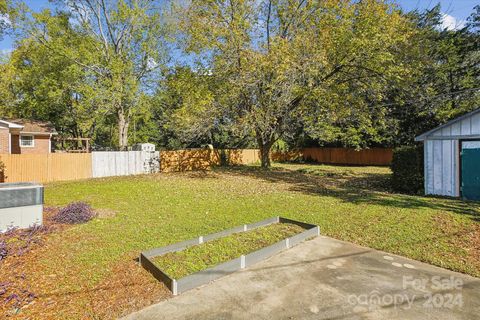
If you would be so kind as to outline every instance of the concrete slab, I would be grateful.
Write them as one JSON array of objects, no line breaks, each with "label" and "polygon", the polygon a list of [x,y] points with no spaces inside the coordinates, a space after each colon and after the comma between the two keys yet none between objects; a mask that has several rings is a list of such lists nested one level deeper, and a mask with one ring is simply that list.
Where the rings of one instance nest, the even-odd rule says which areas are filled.
[{"label": "concrete slab", "polygon": [[186,292],[174,298],[161,302],[124,318],[129,320],[158,319],[350,319],[480,319],[480,279],[453,272],[416,261],[321,236],[276,255],[251,267],[222,278],[205,286]]}]

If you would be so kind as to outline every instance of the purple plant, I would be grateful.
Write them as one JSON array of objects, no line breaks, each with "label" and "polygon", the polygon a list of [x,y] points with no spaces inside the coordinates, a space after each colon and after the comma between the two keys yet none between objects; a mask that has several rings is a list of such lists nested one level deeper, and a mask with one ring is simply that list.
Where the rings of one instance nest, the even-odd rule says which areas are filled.
[{"label": "purple plant", "polygon": [[51,229],[49,226],[36,224],[29,228],[20,230],[19,236],[24,239],[26,240],[35,239],[38,235],[46,233],[50,231]]},{"label": "purple plant", "polygon": [[6,293],[9,286],[9,283],[5,283],[7,282],[3,283],[0,283],[0,297],[4,295]]},{"label": "purple plant", "polygon": [[19,295],[14,293],[12,294],[11,294],[5,299],[5,303],[8,303],[14,300],[15,300],[15,304],[18,304],[21,300]]},{"label": "purple plant", "polygon": [[70,224],[76,224],[88,222],[90,220],[95,217],[95,213],[91,207],[87,203],[83,202],[74,202],[63,208],[51,219],[57,223]]},{"label": "purple plant", "polygon": [[[12,293],[7,296],[4,300],[4,304],[7,304],[12,303],[12,307],[19,309],[26,305],[27,305],[33,301],[37,296],[32,292],[26,289],[22,289],[18,288],[16,293]],[[2,295],[6,293],[6,291],[2,294]],[[7,286],[5,290],[8,288]]]},{"label": "purple plant", "polygon": [[7,244],[5,240],[0,240],[0,262],[6,258],[8,254],[8,248]]},{"label": "purple plant", "polygon": [[9,256],[21,256],[30,250],[34,244],[38,244],[42,242],[42,238],[41,235],[50,232],[51,228],[47,226],[39,225],[35,225],[27,229],[19,229],[13,228],[0,235],[0,262],[5,259]]}]

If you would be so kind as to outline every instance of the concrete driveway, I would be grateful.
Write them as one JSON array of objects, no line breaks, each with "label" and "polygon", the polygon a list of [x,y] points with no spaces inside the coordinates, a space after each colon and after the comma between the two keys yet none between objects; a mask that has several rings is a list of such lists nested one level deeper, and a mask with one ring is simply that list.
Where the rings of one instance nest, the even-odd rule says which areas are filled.
[{"label": "concrete driveway", "polygon": [[450,319],[480,319],[480,279],[471,277],[401,257],[321,236],[281,253],[248,269],[224,277],[208,285],[184,293],[174,298],[162,302],[130,315],[125,319],[270,319]]}]

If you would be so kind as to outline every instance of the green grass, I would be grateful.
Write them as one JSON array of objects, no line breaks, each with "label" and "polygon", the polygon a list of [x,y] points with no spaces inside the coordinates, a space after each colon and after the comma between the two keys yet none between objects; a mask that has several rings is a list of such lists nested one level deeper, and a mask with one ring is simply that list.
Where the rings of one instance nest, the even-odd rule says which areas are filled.
[{"label": "green grass", "polygon": [[268,246],[302,232],[304,229],[296,225],[285,223],[279,223],[255,229],[247,232],[237,233],[218,239],[207,242],[199,245],[193,246],[181,251],[168,253],[153,259],[154,263],[163,271],[171,277],[178,279],[199,271],[206,269],[239,257]]},{"label": "green grass", "polygon": [[85,284],[94,285],[104,278],[118,262],[141,251],[169,244],[278,215],[297,220],[320,225],[321,234],[402,255],[473,275],[480,276],[480,265],[476,257],[478,253],[469,239],[478,226],[480,207],[479,203],[390,193],[388,189],[389,169],[381,167],[343,167],[316,165],[278,165],[266,172],[256,167],[221,169],[209,172],[180,173],[101,179],[50,184],[46,188],[46,205],[62,206],[74,201],[86,201],[98,209],[107,209],[117,214],[113,217],[94,220],[86,224],[76,226],[50,238],[49,245],[56,253],[45,257],[41,262],[48,273],[57,270],[59,264],[70,273],[56,279],[54,287],[77,289]]},{"label": "green grass", "polygon": [[[20,272],[27,274],[28,288],[39,296],[37,302],[22,312],[31,316],[48,314],[60,318],[76,319],[98,317],[99,312],[107,318],[115,318],[169,296],[168,292],[135,262],[140,252],[275,216],[281,216],[321,226],[321,234],[401,255],[472,275],[480,277],[480,203],[449,199],[395,194],[389,189],[390,169],[382,167],[356,167],[298,164],[277,164],[270,170],[266,171],[256,167],[219,168],[209,172],[178,173],[97,179],[47,184],[45,190],[46,206],[63,206],[74,201],[87,201],[102,216],[85,224],[73,226],[50,234]],[[171,268],[170,273],[181,271],[179,266]]]}]

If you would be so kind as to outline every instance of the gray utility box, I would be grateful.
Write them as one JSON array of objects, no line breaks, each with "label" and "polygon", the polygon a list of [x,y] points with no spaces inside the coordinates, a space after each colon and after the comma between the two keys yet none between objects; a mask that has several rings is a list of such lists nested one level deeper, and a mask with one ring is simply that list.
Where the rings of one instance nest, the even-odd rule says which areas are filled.
[{"label": "gray utility box", "polygon": [[35,183],[0,183],[0,232],[4,232],[11,228],[27,228],[36,225],[42,225],[43,211],[44,195],[43,186]]}]

